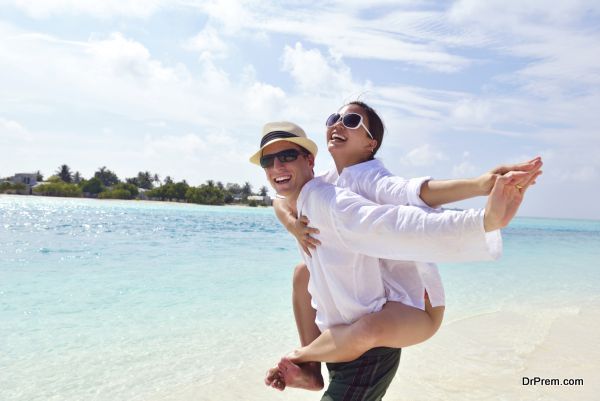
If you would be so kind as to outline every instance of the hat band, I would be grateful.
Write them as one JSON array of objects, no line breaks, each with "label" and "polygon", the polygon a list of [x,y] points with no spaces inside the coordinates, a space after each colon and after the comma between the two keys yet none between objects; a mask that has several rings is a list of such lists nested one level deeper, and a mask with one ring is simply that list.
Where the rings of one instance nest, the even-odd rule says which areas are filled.
[{"label": "hat band", "polygon": [[300,136],[284,131],[272,131],[264,136],[261,141],[260,147],[262,148],[265,144],[274,139],[285,138],[299,137]]}]

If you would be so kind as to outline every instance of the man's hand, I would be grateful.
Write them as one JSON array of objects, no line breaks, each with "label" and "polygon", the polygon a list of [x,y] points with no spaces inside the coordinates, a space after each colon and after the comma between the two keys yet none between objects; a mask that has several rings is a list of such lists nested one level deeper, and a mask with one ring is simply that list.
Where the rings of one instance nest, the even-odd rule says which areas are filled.
[{"label": "man's hand", "polygon": [[[478,181],[480,189],[482,195],[489,195],[498,177],[506,174],[512,171],[520,171],[534,173],[542,167],[543,163],[540,156],[537,157],[525,162],[514,164],[501,165],[480,176],[476,180]],[[534,180],[530,185],[534,185],[536,180]]]},{"label": "man's hand", "polygon": [[512,171],[500,176],[498,176],[492,189],[485,209],[484,222],[484,228],[486,232],[492,231],[506,227],[515,215],[523,199],[525,193],[529,186],[533,184],[542,172],[539,168],[531,172],[521,171]]},{"label": "man's hand", "polygon": [[297,240],[305,253],[311,256],[310,249],[314,249],[321,244],[320,241],[312,237],[311,234],[318,234],[319,230],[315,228],[308,226],[309,222],[308,218],[303,215],[295,221],[293,225],[289,228],[291,232]]}]

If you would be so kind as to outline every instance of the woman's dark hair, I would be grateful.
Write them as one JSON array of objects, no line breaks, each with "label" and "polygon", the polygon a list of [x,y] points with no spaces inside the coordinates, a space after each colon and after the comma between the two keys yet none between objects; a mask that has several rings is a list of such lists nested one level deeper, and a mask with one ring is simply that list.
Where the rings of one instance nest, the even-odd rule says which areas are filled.
[{"label": "woman's dark hair", "polygon": [[382,120],[374,109],[365,103],[357,100],[358,101],[351,101],[346,105],[356,105],[362,108],[366,114],[368,119],[368,126],[369,130],[373,137],[377,142],[377,144],[370,158],[371,160],[377,152],[380,147],[381,147],[385,129],[384,124]]}]

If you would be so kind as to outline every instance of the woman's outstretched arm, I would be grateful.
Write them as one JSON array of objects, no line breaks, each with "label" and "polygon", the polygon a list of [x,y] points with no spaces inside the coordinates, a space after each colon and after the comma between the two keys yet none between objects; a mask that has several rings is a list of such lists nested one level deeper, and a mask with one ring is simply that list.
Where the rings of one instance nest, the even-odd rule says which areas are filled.
[{"label": "woman's outstretched arm", "polygon": [[501,165],[478,177],[467,179],[441,180],[432,180],[426,181],[422,184],[420,194],[421,199],[428,205],[435,208],[445,204],[467,199],[478,196],[484,196],[488,195],[493,187],[497,177],[505,174],[511,171],[520,171],[533,172],[539,170],[543,164],[540,156],[526,162],[509,165]]}]

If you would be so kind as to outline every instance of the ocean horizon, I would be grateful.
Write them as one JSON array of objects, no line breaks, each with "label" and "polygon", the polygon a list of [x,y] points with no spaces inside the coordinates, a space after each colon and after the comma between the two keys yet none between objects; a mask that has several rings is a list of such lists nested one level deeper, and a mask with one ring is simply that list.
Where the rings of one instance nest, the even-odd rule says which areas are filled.
[{"label": "ocean horizon", "polygon": [[[0,195],[0,399],[22,401],[49,400],[211,400],[223,397],[248,400],[317,400],[320,395],[291,389],[280,393],[265,387],[261,380],[265,371],[298,344],[291,306],[291,280],[293,267],[301,260],[295,242],[277,222],[271,208],[193,205],[178,203]],[[496,262],[439,265],[447,295],[447,313],[441,330],[431,341],[404,350],[398,376],[385,399],[468,399],[488,399],[503,388],[477,382],[472,375],[504,375],[517,381],[541,360],[540,349],[552,347],[554,334],[567,320],[575,338],[590,329],[588,312],[599,310],[600,260],[600,220],[518,217],[503,231],[504,256]],[[584,361],[589,350],[557,361],[556,376],[573,376],[568,360]],[[518,396],[500,399],[539,399],[540,393],[517,386],[503,389]],[[454,373],[432,373],[432,364],[443,363]],[[464,355],[457,361],[457,350],[442,345],[465,344]],[[571,389],[570,399],[587,399],[583,390]],[[586,392],[596,377],[589,376]]]}]

